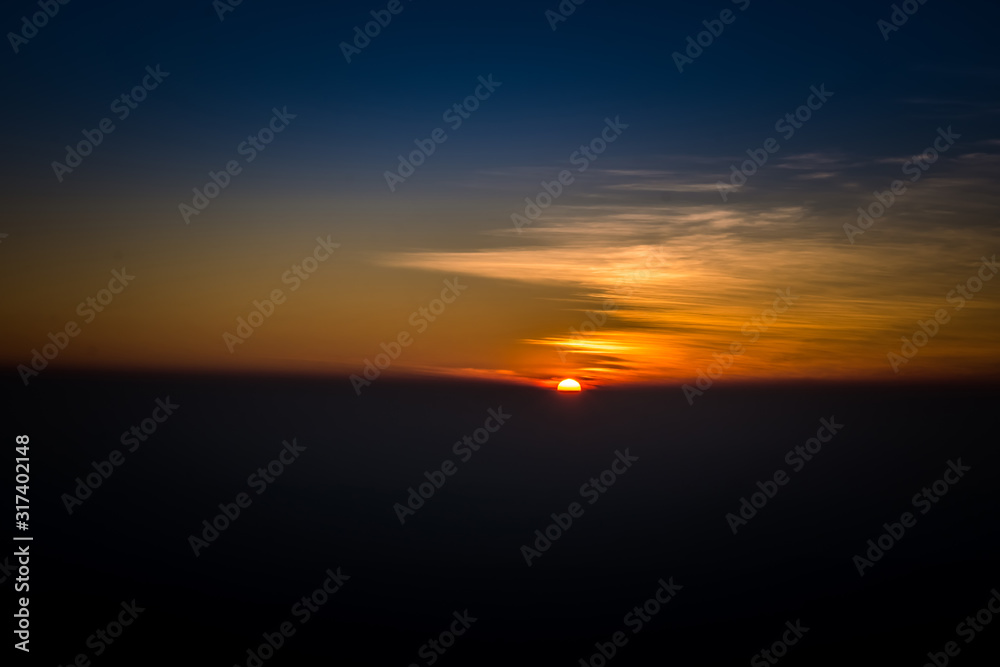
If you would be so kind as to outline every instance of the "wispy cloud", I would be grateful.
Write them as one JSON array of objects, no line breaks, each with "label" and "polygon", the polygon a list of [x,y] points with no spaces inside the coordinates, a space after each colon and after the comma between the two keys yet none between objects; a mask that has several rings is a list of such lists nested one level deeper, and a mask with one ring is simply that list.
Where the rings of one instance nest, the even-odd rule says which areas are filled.
[{"label": "wispy cloud", "polygon": [[[776,289],[790,289],[802,299],[740,359],[733,376],[831,377],[885,372],[884,354],[915,322],[943,305],[945,295],[982,255],[1000,250],[1000,234],[994,226],[1000,200],[991,187],[998,154],[983,152],[938,161],[927,175],[909,189],[855,246],[846,241],[842,225],[855,221],[857,207],[871,202],[870,191],[888,188],[884,166],[897,160],[832,153],[808,153],[791,156],[759,178],[797,188],[803,204],[788,205],[789,191],[769,188],[739,204],[722,204],[706,186],[704,173],[649,169],[594,171],[587,196],[560,200],[518,235],[512,227],[492,229],[487,235],[504,239],[501,246],[449,251],[396,252],[381,255],[377,261],[387,266],[557,287],[565,297],[557,307],[564,315],[565,327],[541,329],[521,341],[527,346],[553,349],[552,368],[567,368],[593,381],[680,379],[736,340],[746,340],[741,328],[773,301]],[[939,349],[957,364],[996,345],[974,333],[986,318],[1000,322],[996,298],[990,307],[949,330],[972,341],[967,350],[944,346]],[[616,306],[603,326],[581,337],[570,332],[591,311],[598,312],[610,299]],[[628,194],[669,189],[691,193],[692,199],[666,203],[627,199]],[[619,286],[659,247],[664,261],[623,293]],[[857,183],[856,194],[844,197],[844,186]],[[834,178],[845,181],[839,188],[829,187]],[[567,362],[554,357],[560,349]]]}]

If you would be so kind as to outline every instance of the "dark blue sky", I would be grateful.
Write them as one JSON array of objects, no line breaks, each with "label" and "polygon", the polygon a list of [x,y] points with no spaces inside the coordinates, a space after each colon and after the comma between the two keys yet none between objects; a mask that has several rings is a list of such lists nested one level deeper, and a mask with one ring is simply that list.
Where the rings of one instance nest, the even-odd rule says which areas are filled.
[{"label": "dark blue sky", "polygon": [[[17,183],[43,185],[53,178],[49,164],[67,142],[108,114],[108,102],[140,81],[145,67],[159,63],[170,75],[73,180],[81,184],[91,177],[130,178],[139,169],[163,179],[204,171],[232,150],[236,138],[264,124],[273,105],[300,113],[285,149],[303,172],[347,172],[361,188],[368,170],[376,190],[391,158],[441,124],[441,111],[473,91],[477,76],[491,74],[504,84],[435,160],[434,169],[460,171],[558,163],[608,115],[620,115],[633,126],[615,158],[673,155],[722,156],[736,154],[771,135],[774,119],[804,102],[810,85],[824,83],[837,94],[828,113],[795,140],[797,153],[836,147],[872,155],[911,150],[912,136],[934,122],[995,105],[999,77],[992,33],[1000,12],[993,3],[927,3],[885,42],[875,22],[890,15],[891,6],[868,2],[810,4],[751,2],[745,12],[729,2],[673,3],[612,3],[588,0],[553,32],[544,14],[556,2],[457,3],[404,2],[403,11],[348,65],[339,46],[384,3],[265,2],[245,0],[220,22],[211,2],[68,3],[15,55],[10,49],[2,64],[7,95],[6,124],[19,130],[7,136],[5,170]],[[679,74],[670,55],[727,7],[737,16],[694,63]],[[2,23],[10,31],[37,5],[23,2],[7,4]],[[980,114],[964,125],[967,132],[985,135],[995,117]],[[913,105],[916,98],[942,101],[944,105]]]}]

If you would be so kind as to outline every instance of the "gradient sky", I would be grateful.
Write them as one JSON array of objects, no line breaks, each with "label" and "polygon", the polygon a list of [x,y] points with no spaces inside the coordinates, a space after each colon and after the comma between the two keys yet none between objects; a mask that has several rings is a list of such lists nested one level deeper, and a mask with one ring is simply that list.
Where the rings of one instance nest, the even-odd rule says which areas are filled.
[{"label": "gradient sky", "polygon": [[[30,40],[0,57],[6,89],[0,270],[5,289],[0,350],[11,374],[72,319],[80,330],[50,366],[358,372],[402,331],[415,336],[386,374],[433,373],[540,381],[573,376],[586,383],[691,382],[736,340],[746,349],[725,372],[730,379],[966,377],[1000,372],[1000,281],[988,282],[959,312],[945,299],[999,250],[1000,68],[993,35],[1000,11],[994,3],[928,1],[885,41],[876,23],[892,13],[890,4],[851,2],[815,6],[758,2],[627,3],[586,2],[553,31],[545,14],[556,2],[403,2],[404,9],[348,64],[339,46],[387,3],[243,2],[220,20],[210,0],[179,3],[68,3]],[[920,155],[949,126],[959,137],[868,231],[849,242],[844,229]],[[244,168],[206,209],[186,224],[177,207],[233,158]],[[440,126],[449,136],[414,174],[390,193],[383,174]],[[886,357],[941,307],[951,320],[896,374]],[[565,168],[575,180],[531,225],[517,233],[510,218]],[[723,200],[715,184],[772,136],[781,146],[746,184]],[[222,337],[277,287],[288,301],[230,353]],[[116,128],[60,183],[51,165],[106,116]],[[671,57],[726,8],[736,19],[681,73]],[[76,311],[122,266],[137,279],[89,324]],[[250,163],[243,163],[236,146],[268,123],[276,107],[297,117]],[[441,115],[490,75],[501,84],[458,129],[451,130]],[[293,293],[281,276],[312,251],[319,236],[341,246]],[[629,126],[582,174],[571,162],[572,153],[599,135],[609,117]],[[122,121],[110,104],[157,65],[170,74]],[[469,288],[421,333],[409,318],[456,277]],[[834,94],[786,141],[774,126],[822,84]],[[790,290],[796,301],[755,341],[743,327],[772,305],[776,290]],[[578,340],[570,332],[611,297],[617,308],[600,329]],[[16,31],[35,3],[5,4],[3,31]]]}]

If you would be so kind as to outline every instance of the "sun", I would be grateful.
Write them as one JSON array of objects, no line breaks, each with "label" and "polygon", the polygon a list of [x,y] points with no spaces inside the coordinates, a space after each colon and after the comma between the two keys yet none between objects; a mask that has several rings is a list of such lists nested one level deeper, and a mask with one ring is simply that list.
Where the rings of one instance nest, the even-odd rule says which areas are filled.
[{"label": "sun", "polygon": [[581,392],[581,386],[576,380],[572,379],[565,379],[558,383],[557,391],[562,392]]}]

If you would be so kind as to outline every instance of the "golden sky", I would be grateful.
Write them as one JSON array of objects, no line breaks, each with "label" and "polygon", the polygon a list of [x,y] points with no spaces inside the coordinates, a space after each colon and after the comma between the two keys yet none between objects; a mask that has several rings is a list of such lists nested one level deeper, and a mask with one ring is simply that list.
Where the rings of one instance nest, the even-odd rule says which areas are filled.
[{"label": "golden sky", "polygon": [[[713,170],[696,163],[688,170],[596,168],[520,233],[509,223],[551,168],[505,174],[504,187],[494,187],[498,174],[456,175],[453,192],[375,198],[342,193],[326,198],[292,192],[217,200],[210,211],[184,226],[168,199],[150,215],[149,195],[89,201],[79,210],[103,211],[96,227],[74,220],[67,203],[44,202],[21,214],[50,223],[23,229],[0,244],[7,284],[18,285],[3,302],[3,352],[12,373],[73,319],[82,330],[50,363],[53,368],[116,367],[312,371],[355,374],[404,331],[413,337],[384,375],[423,373],[507,378],[531,383],[572,376],[587,384],[692,381],[735,342],[745,347],[725,371],[726,379],[967,377],[999,370],[1000,280],[987,282],[959,312],[946,296],[971,278],[1000,247],[995,225],[995,141],[938,164],[851,244],[842,228],[892,180],[902,157],[860,164],[846,155],[792,155],[723,203],[714,188]],[[951,318],[897,375],[886,358],[942,307]],[[231,353],[223,336],[276,288],[287,299]],[[112,270],[124,268],[137,278],[91,321],[84,324],[77,305],[106,287]],[[318,237],[340,245],[296,290],[282,276],[314,251]],[[447,279],[468,286],[423,329],[410,316],[439,297]],[[765,331],[752,322],[772,307],[779,291],[791,300]],[[596,320],[602,325],[577,337],[582,323]],[[609,299],[614,308],[604,321],[599,313]]]}]

